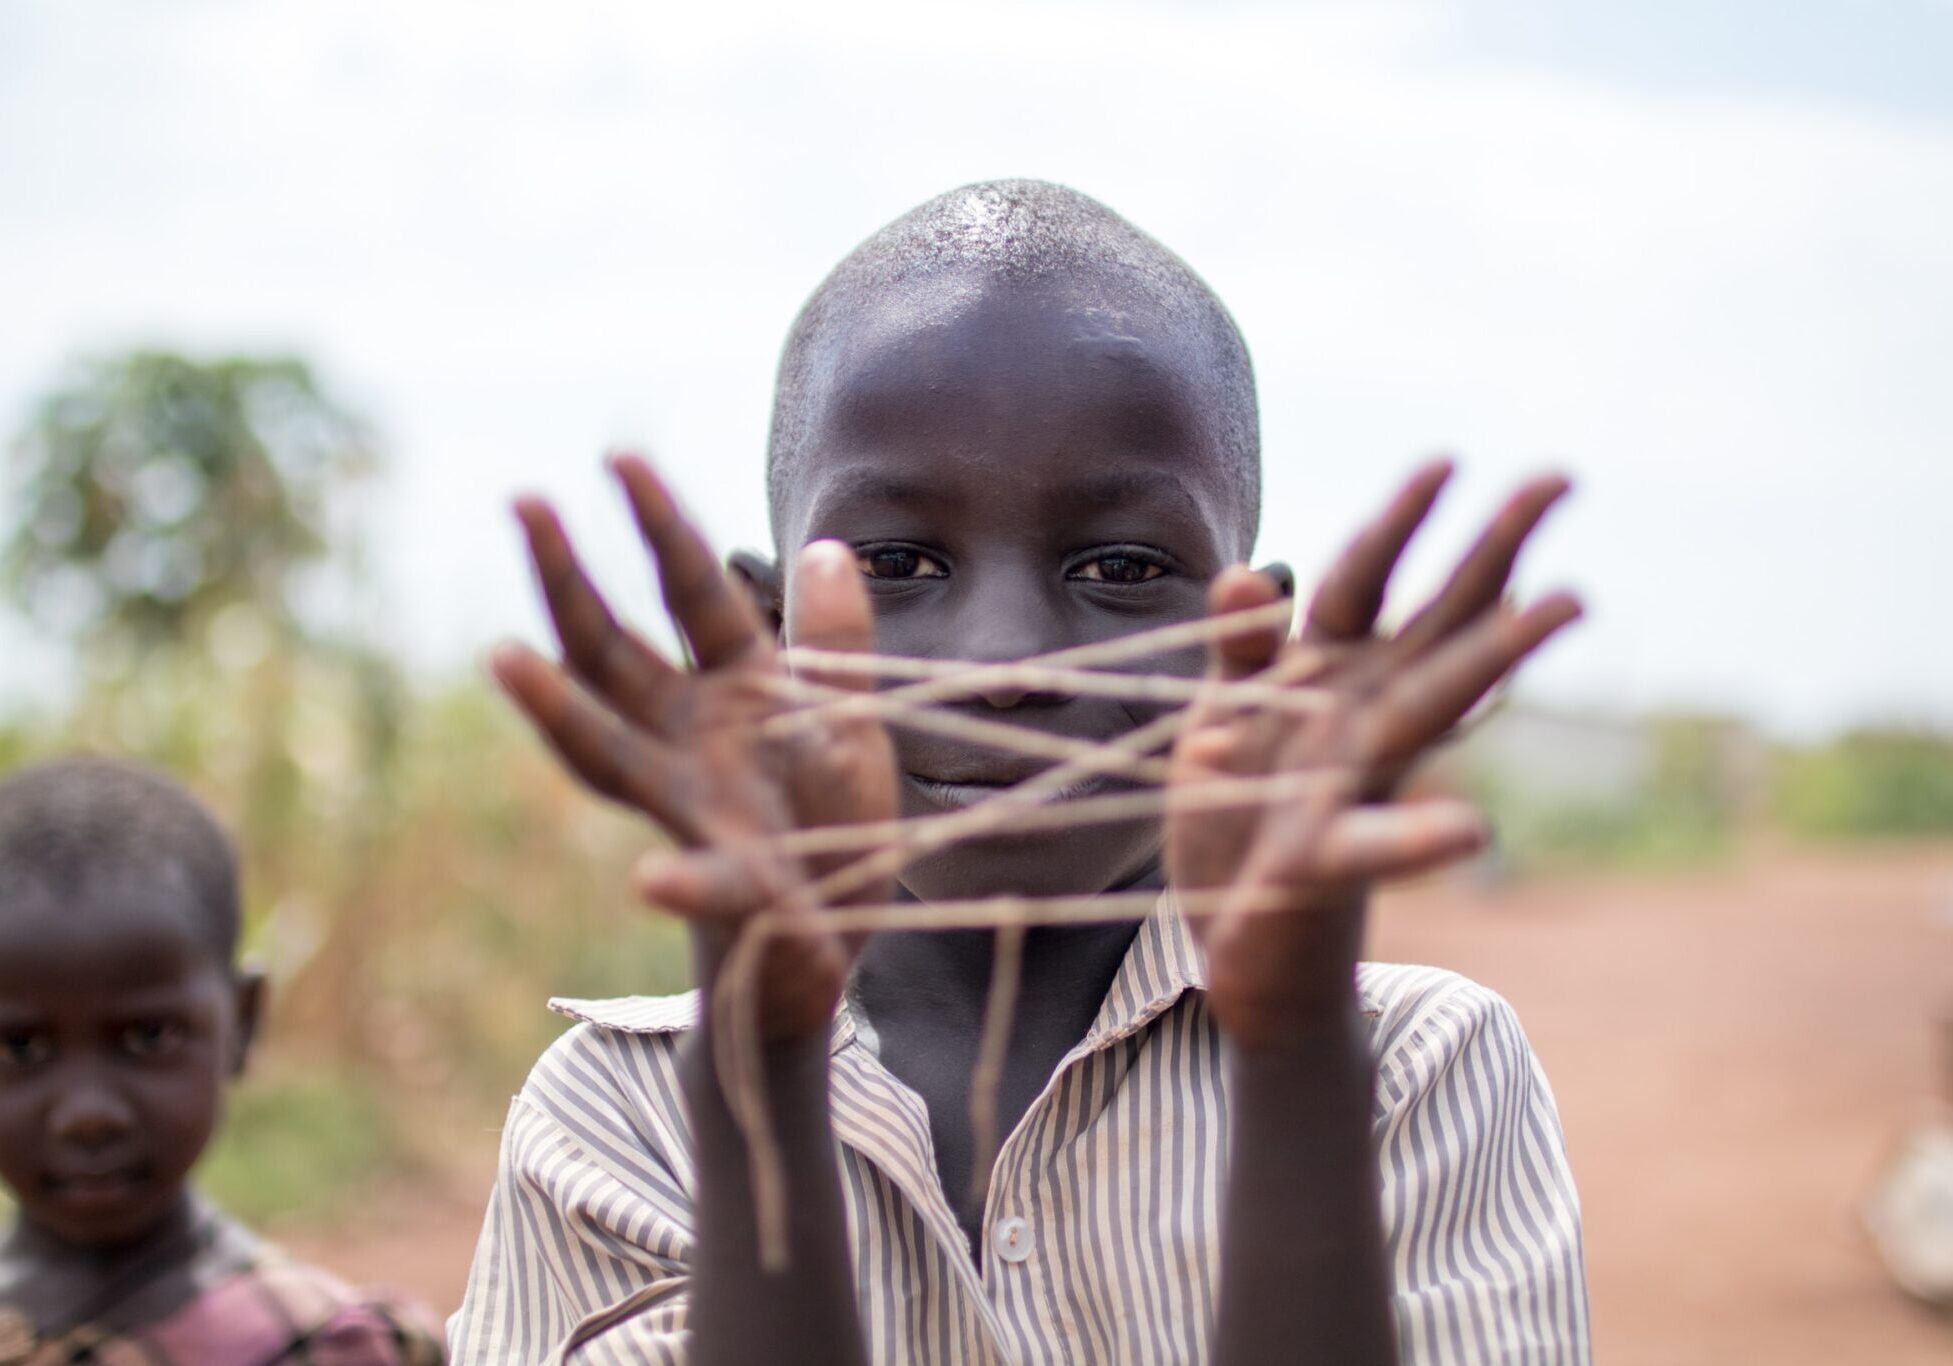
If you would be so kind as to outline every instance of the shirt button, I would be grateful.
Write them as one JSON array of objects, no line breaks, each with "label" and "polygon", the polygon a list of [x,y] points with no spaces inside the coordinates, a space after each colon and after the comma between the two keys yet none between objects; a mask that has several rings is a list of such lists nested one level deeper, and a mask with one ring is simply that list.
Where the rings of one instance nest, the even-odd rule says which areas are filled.
[{"label": "shirt button", "polygon": [[1022,1263],[1031,1255],[1032,1241],[1030,1227],[1025,1219],[1013,1216],[999,1221],[993,1229],[993,1244],[998,1255],[1002,1260],[1013,1264]]}]

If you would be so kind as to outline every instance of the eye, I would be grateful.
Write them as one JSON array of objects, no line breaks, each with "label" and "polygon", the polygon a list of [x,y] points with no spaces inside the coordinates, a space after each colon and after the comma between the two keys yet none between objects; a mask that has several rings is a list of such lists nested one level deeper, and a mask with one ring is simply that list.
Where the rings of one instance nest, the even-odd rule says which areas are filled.
[{"label": "eye", "polygon": [[1156,560],[1129,553],[1113,553],[1098,556],[1079,565],[1070,577],[1090,581],[1124,585],[1141,583],[1160,577],[1166,573],[1166,567]]},{"label": "eye", "polygon": [[52,1040],[46,1033],[32,1029],[15,1028],[0,1031],[0,1066],[25,1069],[47,1061],[53,1054]]},{"label": "eye", "polygon": [[181,1045],[185,1036],[184,1028],[177,1022],[165,1020],[151,1020],[134,1023],[123,1028],[117,1042],[126,1054],[137,1059],[150,1060],[166,1057],[174,1053]]},{"label": "eye", "polygon": [[947,570],[940,561],[914,548],[902,546],[870,546],[857,551],[858,563],[864,575],[872,579],[895,580],[947,577]]}]

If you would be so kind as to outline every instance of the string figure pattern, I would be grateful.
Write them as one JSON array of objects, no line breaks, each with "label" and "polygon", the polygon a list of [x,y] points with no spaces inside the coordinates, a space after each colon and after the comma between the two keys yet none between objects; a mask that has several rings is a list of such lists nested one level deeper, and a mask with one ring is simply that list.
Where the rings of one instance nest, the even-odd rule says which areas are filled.
[{"label": "string figure pattern", "polygon": [[[997,1092],[1010,1042],[1026,931],[1033,927],[1145,919],[1159,902],[1155,891],[1048,897],[1007,896],[927,903],[836,904],[852,893],[898,872],[913,859],[977,838],[1164,816],[1168,809],[1238,808],[1295,800],[1354,780],[1350,771],[1330,767],[1258,777],[1220,777],[1167,790],[1165,752],[1186,726],[1196,698],[1213,707],[1329,715],[1335,696],[1307,685],[1330,662],[1325,652],[1296,652],[1267,673],[1241,681],[1120,673],[1115,666],[1240,635],[1287,627],[1293,608],[1286,601],[1007,664],[937,661],[815,649],[783,650],[789,673],[776,684],[792,708],[761,723],[775,735],[839,714],[873,717],[892,730],[909,727],[1053,762],[1049,768],[957,812],[878,822],[820,826],[788,832],[774,842],[781,853],[857,855],[812,884],[822,932],[976,929],[994,930],[992,968],[968,1104],[977,1145],[972,1175],[980,1202],[997,1150]],[[787,1196],[778,1141],[761,1085],[762,1047],[754,981],[767,944],[776,936],[812,931],[809,921],[779,908],[748,919],[724,968],[713,1001],[714,1065],[747,1145],[763,1264],[771,1271],[786,1265]],[[1156,718],[1109,742],[1077,741],[1025,726],[930,708],[994,688],[1037,688],[1165,706]],[[1177,913],[1187,917],[1277,911],[1288,899],[1216,890],[1176,892]],[[1081,778],[1111,773],[1136,785],[1133,790],[1066,798]],[[845,691],[820,678],[900,679],[902,685],[871,692]]]},{"label": "string figure pattern", "polygon": [[[1576,598],[1553,593],[1521,609],[1504,597],[1520,549],[1568,484],[1553,475],[1525,483],[1503,506],[1434,597],[1392,634],[1375,629],[1388,577],[1451,473],[1445,461],[1422,468],[1355,538],[1318,587],[1300,637],[1292,634],[1293,607],[1266,578],[1230,569],[1210,589],[1211,615],[1003,664],[887,656],[872,651],[872,616],[853,553],[833,542],[803,550],[795,568],[796,644],[783,648],[643,460],[614,462],[692,668],[677,665],[616,619],[575,556],[556,514],[538,499],[516,505],[564,658],[560,665],[518,645],[498,650],[492,665],[502,685],[571,770],[590,788],[649,816],[687,859],[707,852],[740,888],[730,917],[664,892],[662,903],[710,934],[717,965],[709,998],[711,1065],[746,1148],[761,1262],[774,1271],[788,1261],[788,1205],[782,1149],[764,1089],[766,1022],[787,989],[795,1033],[812,1029],[837,980],[838,939],[886,931],[992,930],[993,961],[969,1097],[979,1199],[997,1151],[997,1093],[1009,1046],[1027,934],[1035,927],[1145,919],[1159,902],[1154,891],[895,903],[882,897],[908,865],[969,840],[1150,819],[1212,835],[1219,825],[1187,813],[1256,812],[1253,843],[1294,876],[1341,885],[1433,866],[1478,845],[1478,819],[1455,803],[1384,806],[1415,759],[1454,733],[1525,657],[1581,613]],[[959,810],[893,818],[891,736],[909,731],[1037,761],[1030,776]],[[1198,872],[1170,892],[1181,917],[1219,922],[1206,938],[1298,904],[1296,886],[1240,875],[1229,838],[1199,845]],[[1116,738],[1090,742],[950,705],[999,689],[1113,700],[1154,714]],[[823,789],[795,764],[853,737],[855,767]],[[1204,678],[1154,671],[1177,651],[1209,654]],[[657,878],[640,870],[640,890],[658,905]],[[769,956],[800,941],[801,958]]]}]

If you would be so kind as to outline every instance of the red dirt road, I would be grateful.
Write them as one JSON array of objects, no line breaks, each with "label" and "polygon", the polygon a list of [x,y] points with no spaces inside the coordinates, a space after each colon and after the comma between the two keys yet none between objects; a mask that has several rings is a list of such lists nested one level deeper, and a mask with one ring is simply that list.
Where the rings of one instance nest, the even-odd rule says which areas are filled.
[{"label": "red dirt road", "polygon": [[[1494,986],[1515,1004],[1556,1088],[1583,1197],[1598,1357],[1612,1366],[1946,1366],[1953,1361],[1953,1321],[1912,1306],[1889,1286],[1855,1223],[1854,1208],[1898,1137],[1926,1113],[1937,1084],[1931,1018],[1953,1008],[1953,849],[1762,858],[1710,875],[1554,879],[1491,892],[1439,883],[1391,895],[1380,906],[1371,949],[1375,957],[1443,964]],[[405,1192],[332,1232],[285,1239],[294,1249],[359,1278],[400,1284],[449,1309],[457,1302],[479,1223],[486,1173],[476,1152],[448,1191]]]},{"label": "red dirt road", "polygon": [[1855,1207],[1897,1138],[1924,1113],[1938,1083],[1931,1018],[1953,1006],[1953,851],[1758,860],[1716,876],[1545,882],[1484,897],[1436,886],[1392,897],[1378,918],[1373,953],[1451,966],[1498,989],[1515,1004],[1556,1090],[1582,1195],[1598,1356],[1616,1366],[1735,1366],[1748,1363],[1904,1366],[1953,1363],[1953,1323],[1912,1306],[1891,1289],[1855,1222]]}]

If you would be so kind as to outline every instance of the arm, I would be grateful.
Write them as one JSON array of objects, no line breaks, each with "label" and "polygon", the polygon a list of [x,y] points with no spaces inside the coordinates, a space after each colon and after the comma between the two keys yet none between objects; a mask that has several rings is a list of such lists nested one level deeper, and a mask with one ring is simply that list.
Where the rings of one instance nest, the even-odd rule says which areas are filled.
[{"label": "arm", "polygon": [[[1354,988],[1368,889],[1375,880],[1439,866],[1479,847],[1484,836],[1477,815],[1461,803],[1389,804],[1390,793],[1409,765],[1533,650],[1579,614],[1563,594],[1522,610],[1500,604],[1519,548],[1566,484],[1542,479],[1519,491],[1459,565],[1446,587],[1393,638],[1374,632],[1390,573],[1450,473],[1438,465],[1420,473],[1350,548],[1322,583],[1298,644],[1273,631],[1223,642],[1215,648],[1209,675],[1222,682],[1306,675],[1322,705],[1307,714],[1235,707],[1219,689],[1200,703],[1173,756],[1173,786],[1226,777],[1312,775],[1319,781],[1294,801],[1232,812],[1169,811],[1169,868],[1176,888],[1222,897],[1216,912],[1193,922],[1208,958],[1209,1000],[1230,1048],[1233,1147],[1224,1216],[1216,1359],[1224,1366],[1271,1359],[1351,1365],[1398,1361],[1373,1134],[1377,1076]],[[1243,569],[1217,579],[1211,599],[1216,613],[1257,608],[1274,600],[1275,585]]]},{"label": "arm", "polygon": [[[616,468],[658,570],[667,608],[698,663],[679,669],[618,624],[578,564],[552,512],[533,500],[518,507],[565,657],[565,668],[515,647],[497,653],[498,679],[574,774],[597,791],[647,815],[677,846],[641,864],[638,888],[648,901],[687,920],[706,1009],[678,1072],[693,1116],[697,1244],[688,1293],[692,1360],[702,1363],[788,1360],[853,1366],[864,1361],[828,1104],[827,1037],[856,944],[820,928],[821,909],[805,891],[823,865],[786,856],[770,841],[796,828],[889,818],[896,807],[892,752],[878,722],[850,716],[769,741],[760,725],[782,711],[786,671],[750,606],[644,462],[626,458]],[[756,976],[754,1009],[764,1053],[764,1085],[783,1146],[788,1206],[788,1266],[773,1275],[761,1271],[746,1148],[710,1063],[720,968],[752,917],[767,911],[791,916],[795,933],[770,939]],[[797,639],[823,648],[861,651],[872,647],[872,619],[852,553],[831,543],[804,550],[792,576]],[[868,901],[889,895],[885,878],[858,891]]]},{"label": "arm", "polygon": [[770,1274],[761,1269],[760,1246],[745,1142],[723,1097],[703,1035],[689,1041],[680,1070],[693,1119],[698,1187],[697,1218],[701,1236],[691,1308],[697,1363],[775,1361],[865,1363],[829,1107],[827,1039],[823,1036],[774,1045],[766,1052],[765,1089],[781,1147],[782,1167],[791,1196],[787,1270]]},{"label": "arm", "polygon": [[1374,1075],[1367,1026],[1351,1001],[1348,1010],[1327,1016],[1318,1029],[1272,1048],[1233,1051],[1230,1076],[1231,1173],[1222,1215],[1221,1302],[1214,1359],[1221,1363],[1277,1361],[1360,1363],[1393,1361],[1389,1277],[1378,1210],[1377,1169],[1371,1126]]}]

